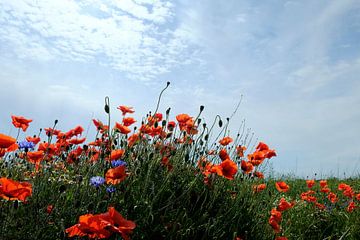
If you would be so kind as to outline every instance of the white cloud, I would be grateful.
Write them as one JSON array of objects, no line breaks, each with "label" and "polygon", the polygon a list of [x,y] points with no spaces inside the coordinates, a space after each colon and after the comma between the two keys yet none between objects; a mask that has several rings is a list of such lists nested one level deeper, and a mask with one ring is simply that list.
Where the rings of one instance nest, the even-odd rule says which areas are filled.
[{"label": "white cloud", "polygon": [[44,61],[55,59],[61,59],[65,61],[97,61],[103,65],[110,66],[125,73],[130,78],[145,81],[149,81],[179,65],[191,63],[196,57],[191,50],[190,33],[173,23],[173,5],[164,1],[135,1],[129,0],[115,1],[74,1],[70,0],[36,1],[26,1],[14,1],[0,2],[0,42],[9,46],[6,51],[10,51],[19,58]]}]

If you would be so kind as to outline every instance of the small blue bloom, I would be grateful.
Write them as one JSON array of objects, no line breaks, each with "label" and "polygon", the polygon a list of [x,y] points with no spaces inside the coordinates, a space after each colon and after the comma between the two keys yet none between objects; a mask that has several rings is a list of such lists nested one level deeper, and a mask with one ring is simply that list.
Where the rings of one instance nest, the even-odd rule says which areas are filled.
[{"label": "small blue bloom", "polygon": [[116,188],[112,186],[110,186],[106,188],[106,190],[108,193],[112,193],[116,191]]},{"label": "small blue bloom", "polygon": [[103,177],[99,176],[93,176],[95,177],[91,177],[90,180],[90,185],[97,187],[99,187],[99,186],[104,184],[105,183],[105,179]]},{"label": "small blue bloom", "polygon": [[125,165],[126,167],[127,163],[121,160],[113,160],[111,163],[112,167],[124,166]]},{"label": "small blue bloom", "polygon": [[18,142],[19,149],[25,149],[23,150],[28,149],[26,150],[30,149],[34,149],[35,145],[33,142],[23,141],[19,141],[21,142]]}]

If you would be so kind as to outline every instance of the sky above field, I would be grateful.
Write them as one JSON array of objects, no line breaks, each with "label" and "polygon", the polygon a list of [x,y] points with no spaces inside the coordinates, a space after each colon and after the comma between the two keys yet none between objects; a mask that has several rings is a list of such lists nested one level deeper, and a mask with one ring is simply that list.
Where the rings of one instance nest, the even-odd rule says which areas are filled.
[{"label": "sky above field", "polygon": [[254,135],[253,141],[263,141],[276,150],[279,156],[271,160],[274,171],[279,174],[295,174],[301,176],[348,176],[360,173],[360,5],[358,0],[329,1],[325,0],[273,1],[218,1],[104,0],[82,1],[66,0],[0,0],[0,132],[16,136],[16,130],[12,127],[10,115],[21,115],[34,120],[26,133],[30,135],[38,132],[38,128],[52,126],[54,120],[59,119],[59,127],[65,131],[79,124],[87,128],[92,118],[106,120],[103,108],[105,96],[109,96],[113,120],[121,121],[121,116],[116,107],[120,105],[134,106],[136,112],[135,116],[138,120],[150,110],[155,110],[158,95],[168,80],[172,83],[164,95],[160,107],[161,113],[171,106],[172,118],[179,113],[197,114],[200,105],[205,105],[204,118],[210,125],[217,114],[225,118],[231,115],[242,95],[241,105],[231,121],[230,135],[235,136],[243,120]]}]

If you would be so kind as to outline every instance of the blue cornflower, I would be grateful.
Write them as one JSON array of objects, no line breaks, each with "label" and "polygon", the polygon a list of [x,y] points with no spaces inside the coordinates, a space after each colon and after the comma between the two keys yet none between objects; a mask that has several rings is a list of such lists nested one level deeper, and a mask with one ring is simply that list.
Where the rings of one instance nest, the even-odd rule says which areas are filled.
[{"label": "blue cornflower", "polygon": [[19,149],[23,149],[26,150],[30,149],[34,149],[35,145],[33,142],[23,141],[19,141],[21,142],[18,142]]},{"label": "blue cornflower", "polygon": [[108,193],[112,193],[116,191],[116,188],[112,186],[110,186],[106,188],[106,190]]},{"label": "blue cornflower", "polygon": [[105,183],[105,179],[103,177],[99,176],[93,176],[95,177],[91,177],[90,180],[90,185],[97,187],[99,187],[99,186],[104,184]]},{"label": "blue cornflower", "polygon": [[113,160],[111,163],[112,167],[116,167],[125,165],[126,167],[127,163],[121,160]]}]

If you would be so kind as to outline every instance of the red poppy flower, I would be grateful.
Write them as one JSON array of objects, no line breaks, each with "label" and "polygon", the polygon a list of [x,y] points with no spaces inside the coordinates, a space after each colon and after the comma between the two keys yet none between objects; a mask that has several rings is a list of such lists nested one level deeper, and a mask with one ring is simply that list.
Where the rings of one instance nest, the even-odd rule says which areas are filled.
[{"label": "red poppy flower", "polygon": [[221,149],[219,152],[219,156],[222,161],[223,161],[230,158],[226,150],[227,149]]},{"label": "red poppy flower", "polygon": [[131,135],[128,139],[128,146],[131,147],[139,140],[139,134],[137,133],[135,133]]},{"label": "red poppy flower", "polygon": [[300,197],[301,197],[302,200],[309,202],[316,202],[317,200],[315,196],[314,198],[313,194],[315,194],[315,192],[311,190],[309,190],[309,191],[301,193]]},{"label": "red poppy flower", "polygon": [[239,157],[243,157],[244,155],[244,151],[247,149],[245,148],[247,147],[243,146],[240,145],[236,147],[237,156]]},{"label": "red poppy flower", "polygon": [[281,198],[279,203],[277,207],[277,210],[281,212],[289,209],[293,207],[294,205],[294,203],[291,203],[287,202],[285,198]]},{"label": "red poppy flower", "polygon": [[260,151],[269,150],[269,149],[268,145],[262,142],[259,142],[256,148],[257,151]]},{"label": "red poppy flower", "polygon": [[126,171],[126,166],[124,165],[122,165],[117,167],[109,169],[106,173],[105,176],[106,183],[109,184],[115,185],[123,181],[126,177],[127,176]]},{"label": "red poppy flower", "polygon": [[281,181],[280,182],[276,182],[275,185],[276,189],[280,192],[287,192],[289,189],[289,187],[285,182]]},{"label": "red poppy flower", "polygon": [[319,184],[320,182],[320,187],[323,188],[327,187],[327,180],[320,180]]},{"label": "red poppy flower", "polygon": [[254,185],[253,187],[253,191],[256,193],[260,192],[266,189],[266,184],[261,184],[257,185]]},{"label": "red poppy flower", "polygon": [[351,201],[348,206],[346,210],[349,212],[353,212],[356,207],[355,202]]},{"label": "red poppy flower", "polygon": [[227,136],[228,137],[225,137],[218,142],[222,145],[225,146],[226,146],[230,143],[234,141],[233,140],[231,137]]},{"label": "red poppy flower", "polygon": [[16,143],[16,139],[11,137],[12,136],[8,136],[0,133],[0,148],[7,148]]},{"label": "red poppy flower", "polygon": [[255,171],[254,174],[255,177],[262,179],[264,178],[264,174],[261,172]]},{"label": "red poppy flower", "polygon": [[54,207],[53,205],[48,205],[46,209],[46,211],[49,215],[51,213]]},{"label": "red poppy flower", "polygon": [[119,133],[126,134],[127,134],[131,132],[131,131],[128,127],[121,124],[117,122],[115,124],[115,129],[119,130],[121,132]]},{"label": "red poppy flower", "polygon": [[356,196],[356,198],[359,202],[360,200],[360,194],[359,192]]},{"label": "red poppy flower", "polygon": [[95,215],[91,214],[86,214],[79,217],[79,223],[71,227],[66,229],[65,232],[68,233],[68,237],[80,236],[81,237],[87,236],[90,238],[109,238],[113,233],[117,233],[121,234],[122,238],[126,240],[130,239],[128,235],[132,233],[133,229],[135,229],[136,225],[133,221],[126,220],[125,218],[112,207],[109,207],[107,212],[105,213]]},{"label": "red poppy flower", "polygon": [[76,138],[74,138],[67,141],[71,144],[72,144],[76,145],[81,144],[85,142],[86,138],[80,138],[82,139]]},{"label": "red poppy flower", "polygon": [[247,162],[243,160],[241,162],[241,168],[243,172],[244,170],[244,173],[249,174],[254,168],[251,162]]},{"label": "red poppy flower", "polygon": [[332,203],[336,203],[338,200],[338,199],[335,193],[330,192],[327,197]]},{"label": "red poppy flower", "polygon": [[110,160],[118,160],[122,158],[125,152],[125,150],[121,149],[116,149],[118,150],[113,150],[111,151]]},{"label": "red poppy flower", "polygon": [[312,188],[315,184],[315,180],[306,180],[306,183],[308,188]]},{"label": "red poppy flower", "polygon": [[274,239],[277,240],[288,240],[288,238],[283,236],[278,236]]},{"label": "red poppy flower", "polygon": [[12,123],[16,128],[20,128],[25,132],[29,126],[29,123],[33,121],[31,119],[27,119],[21,116],[16,116],[12,115],[11,117],[12,119]]},{"label": "red poppy flower", "polygon": [[13,200],[26,201],[27,198],[32,195],[32,186],[30,183],[26,182],[18,182],[10,179],[4,178],[0,178],[0,197],[1,197],[6,200]]},{"label": "red poppy flower", "polygon": [[133,107],[124,106],[120,106],[116,109],[119,109],[122,113],[123,117],[124,116],[128,113],[134,113],[135,111],[134,112]]},{"label": "red poppy flower", "polygon": [[123,118],[123,125],[125,126],[129,126],[136,122],[136,120],[135,119],[131,117],[126,117],[128,118]]},{"label": "red poppy flower", "polygon": [[227,159],[220,164],[220,165],[222,169],[222,175],[226,178],[230,180],[232,180],[234,179],[234,175],[237,173],[238,169],[238,168],[235,162],[234,162],[229,159]]},{"label": "red poppy flower", "polygon": [[34,152],[27,152],[28,161],[35,164],[41,161],[44,156],[44,152],[42,151],[38,151]]},{"label": "red poppy flower", "polygon": [[176,123],[173,121],[169,121],[167,125],[167,127],[169,131],[173,131],[174,127],[175,129]]},{"label": "red poppy flower", "polygon": [[40,140],[40,137],[38,137],[34,136],[34,137],[29,136],[25,138],[27,139],[26,140],[29,142],[33,142],[35,145],[40,142],[41,138]]}]

